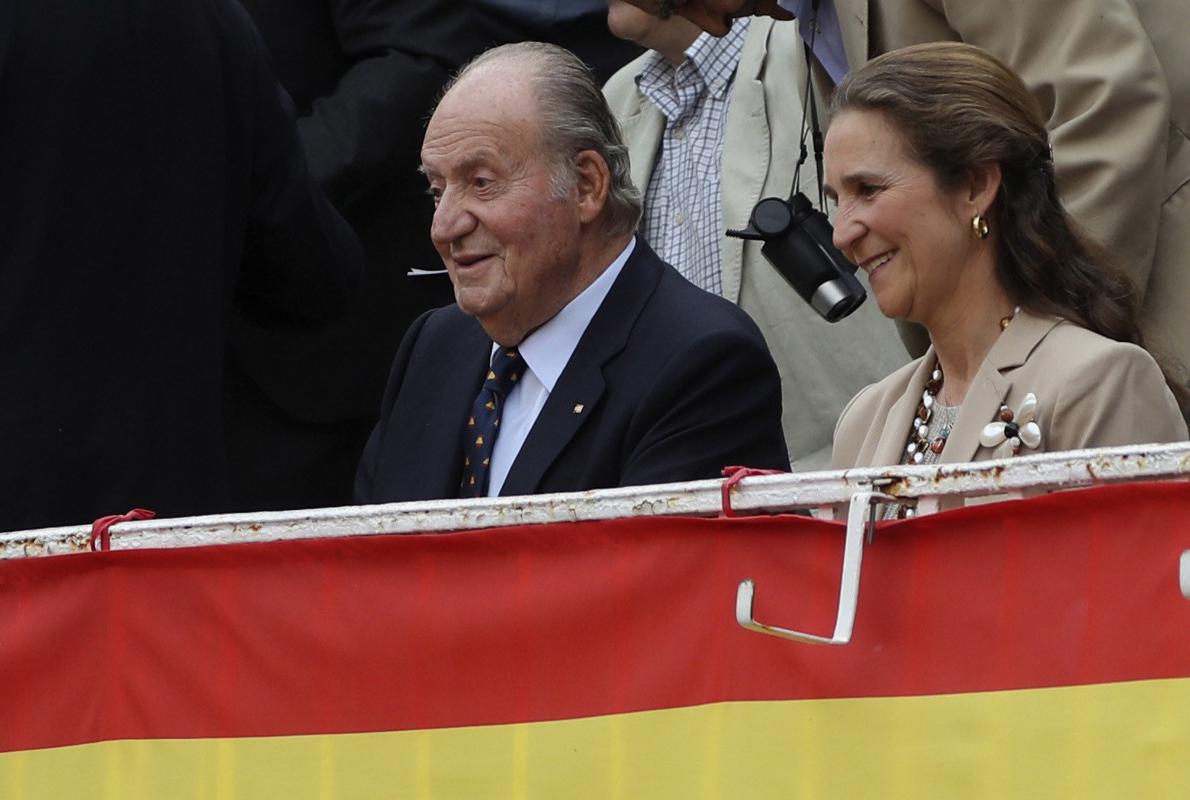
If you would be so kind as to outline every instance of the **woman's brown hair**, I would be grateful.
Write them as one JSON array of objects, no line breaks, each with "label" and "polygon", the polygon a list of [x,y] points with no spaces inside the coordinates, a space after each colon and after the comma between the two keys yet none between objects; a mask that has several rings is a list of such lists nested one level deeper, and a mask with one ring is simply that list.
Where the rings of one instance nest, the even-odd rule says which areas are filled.
[{"label": "woman's brown hair", "polygon": [[[898,132],[908,155],[931,170],[942,188],[955,188],[976,165],[995,162],[1001,170],[1001,185],[988,219],[996,243],[998,277],[1014,302],[1030,311],[1060,316],[1113,340],[1145,346],[1135,288],[1126,274],[1114,265],[1104,249],[1085,234],[1060,203],[1045,123],[1037,100],[1013,71],[983,49],[962,43],[936,42],[890,51],[851,73],[836,89],[831,102],[832,117],[850,109],[882,112]],[[1163,372],[1185,414],[1190,407],[1190,391],[1172,379],[1163,364]]]}]

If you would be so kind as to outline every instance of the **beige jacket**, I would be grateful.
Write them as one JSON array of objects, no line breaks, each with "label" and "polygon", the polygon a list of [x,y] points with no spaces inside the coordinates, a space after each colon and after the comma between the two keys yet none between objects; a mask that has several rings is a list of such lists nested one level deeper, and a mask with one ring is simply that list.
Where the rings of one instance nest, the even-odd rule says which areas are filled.
[{"label": "beige jacket", "polygon": [[[926,41],[959,40],[985,48],[1014,68],[1040,100],[1051,136],[1061,193],[1071,213],[1098,239],[1106,244],[1143,294],[1146,330],[1152,347],[1190,366],[1190,219],[1190,50],[1186,32],[1190,27],[1190,4],[1185,0],[1048,0],[1044,2],[977,2],[970,0],[835,0],[849,62],[854,67],[888,50]],[[824,72],[815,69],[820,90],[830,91]]]},{"label": "beige jacket", "polygon": [[[1042,438],[1037,450],[1022,449],[1021,454],[1142,443],[1162,443],[1187,441],[1187,426],[1153,358],[1143,348],[1116,342],[1061,319],[1020,311],[992,348],[971,384],[941,456],[941,464],[992,459],[994,449],[981,446],[980,435],[985,425],[994,421],[1002,404],[1016,411],[1027,393],[1035,394],[1038,402],[1037,420]],[[835,432],[833,467],[840,468],[895,465],[901,463],[914,416],[936,359],[932,347],[926,355],[859,393],[846,407]]]},{"label": "beige jacket", "polygon": [[[851,316],[836,324],[825,323],[792,289],[761,254],[760,243],[722,237],[723,295],[744,309],[760,326],[781,373],[783,396],[783,427],[794,470],[825,468],[829,459],[832,429],[843,406],[861,387],[881,378],[909,360],[892,323],[881,315],[872,297]],[[790,196],[802,110],[798,92],[789,91],[789,74],[804,87],[806,64],[796,24],[758,18],[751,20],[730,97],[721,174],[721,203],[724,228],[744,228],[755,201],[768,196]],[[664,131],[664,116],[636,88],[646,55],[625,66],[609,80],[603,91],[620,123],[631,155],[633,182],[643,190],[648,186]],[[809,197],[817,196],[813,162],[803,167],[801,185]]]}]

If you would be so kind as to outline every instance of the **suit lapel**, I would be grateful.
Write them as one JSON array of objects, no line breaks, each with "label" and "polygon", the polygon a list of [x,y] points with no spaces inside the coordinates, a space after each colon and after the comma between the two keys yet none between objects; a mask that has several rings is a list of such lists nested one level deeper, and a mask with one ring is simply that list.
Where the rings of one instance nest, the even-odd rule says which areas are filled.
[{"label": "suit lapel", "polygon": [[642,95],[636,93],[637,106],[632,113],[619,120],[624,140],[633,148],[634,155],[631,161],[631,176],[634,184],[643,195],[647,190],[650,178],[655,165],[664,130],[665,119],[662,113]]},{"label": "suit lapel", "polygon": [[515,460],[499,493],[506,496],[537,493],[544,473],[568,445],[602,398],[605,386],[600,363],[577,362],[579,354],[577,349],[541,411]]},{"label": "suit lapel", "polygon": [[984,426],[994,420],[1000,407],[1011,388],[1011,381],[985,359],[970,386],[939,462],[944,464],[973,461],[980,446],[979,438]]},{"label": "suit lapel", "polygon": [[[726,124],[720,181],[720,195],[723,227],[728,228],[744,228],[748,222],[753,204],[761,197],[769,164],[767,158],[755,155],[771,153],[770,132],[765,106],[764,88],[759,78],[765,61],[772,20],[753,18],[750,24],[732,86]],[[744,240],[723,236],[722,240],[721,265],[724,297],[739,304]]]},{"label": "suit lapel", "polygon": [[[1000,406],[1005,403],[1013,386],[1010,376],[1012,370],[1022,365],[1040,342],[1061,320],[1055,317],[1034,315],[1022,310],[1017,313],[1012,322],[996,341],[980,368],[968,391],[940,462],[954,463],[974,460],[980,447],[979,437],[984,427],[996,419]],[[1023,391],[1029,391],[1029,387],[1023,387]]]},{"label": "suit lapel", "polygon": [[931,347],[911,375],[905,390],[891,408],[886,418],[886,423],[871,459],[865,463],[880,464],[901,464],[908,439],[911,421],[915,416],[928,378],[934,367],[936,357]]},{"label": "suit lapel", "polygon": [[[409,457],[419,462],[419,481],[424,482],[425,490],[417,496],[430,497],[457,497],[462,466],[462,438],[465,422],[485,376],[491,353],[491,340],[475,320],[468,318],[456,346],[441,356],[433,367],[433,378],[437,388],[424,409],[424,423],[419,434],[413,438],[415,445]],[[417,420],[406,420],[404,424],[417,424]]]},{"label": "suit lapel", "polygon": [[639,315],[658,284],[662,270],[661,263],[639,236],[633,253],[590,323],[527,437],[511,468],[501,491],[504,496],[537,493],[545,472],[556,461],[600,403],[605,388],[603,365],[624,348]]}]

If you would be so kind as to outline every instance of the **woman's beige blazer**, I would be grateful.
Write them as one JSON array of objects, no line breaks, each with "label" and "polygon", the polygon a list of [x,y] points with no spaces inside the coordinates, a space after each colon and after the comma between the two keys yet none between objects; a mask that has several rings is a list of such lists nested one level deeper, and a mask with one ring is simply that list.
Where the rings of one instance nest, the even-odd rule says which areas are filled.
[{"label": "woman's beige blazer", "polygon": [[[1020,311],[992,348],[970,386],[940,460],[941,464],[992,459],[992,450],[979,444],[983,427],[995,420],[1002,404],[1017,410],[1026,393],[1034,393],[1038,402],[1037,421],[1041,429],[1041,443],[1036,450],[1023,449],[1021,454],[1130,444],[1179,442],[1187,440],[1187,426],[1156,362],[1143,348],[1110,340],[1062,319]],[[847,405],[836,427],[832,463],[835,468],[895,465],[901,463],[908,439],[909,427],[936,359],[932,348],[922,357],[862,391]]]}]

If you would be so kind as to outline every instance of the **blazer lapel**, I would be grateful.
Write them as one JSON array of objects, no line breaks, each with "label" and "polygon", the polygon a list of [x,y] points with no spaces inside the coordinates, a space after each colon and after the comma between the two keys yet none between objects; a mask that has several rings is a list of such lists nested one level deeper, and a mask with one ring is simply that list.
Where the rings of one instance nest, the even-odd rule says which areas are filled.
[{"label": "blazer lapel", "polygon": [[[742,228],[747,225],[753,205],[761,197],[769,165],[767,158],[758,158],[757,154],[772,153],[763,85],[759,78],[765,61],[772,20],[753,18],[750,24],[732,86],[726,124],[720,181],[720,195],[723,227],[728,228]],[[744,240],[723,236],[721,249],[723,296],[735,303],[739,302],[744,244]]]},{"label": "blazer lapel", "polygon": [[939,463],[952,463],[973,461],[980,446],[979,438],[984,426],[994,420],[1000,407],[1011,388],[1011,381],[985,359],[969,388]]},{"label": "blazer lapel", "polygon": [[908,439],[911,421],[916,414],[928,378],[934,367],[936,357],[931,346],[911,375],[905,390],[891,408],[887,416],[884,428],[871,458],[863,463],[882,464],[900,464],[903,460]]},{"label": "blazer lapel", "polygon": [[503,485],[500,494],[505,496],[537,493],[544,473],[556,460],[573,438],[601,399],[605,386],[601,369],[602,363],[576,363],[577,351],[548,398],[515,460]]},{"label": "blazer lapel", "polygon": [[619,120],[624,140],[634,152],[631,161],[631,175],[633,183],[643,195],[647,190],[650,177],[653,171],[663,136],[665,121],[664,115],[646,98],[638,94],[636,110]]},{"label": "blazer lapel", "polygon": [[[477,322],[470,320],[456,347],[443,355],[435,368],[437,391],[427,398],[421,431],[411,439],[414,443],[409,456],[419,462],[418,479],[426,489],[417,496],[434,497],[457,497],[462,468],[462,440],[465,421],[484,379],[490,359],[492,342]],[[418,425],[418,420],[405,420],[403,424]]]},{"label": "blazer lapel", "polygon": [[1053,327],[1062,322],[1058,317],[1035,315],[1023,310],[1017,312],[1013,320],[997,340],[986,357],[968,391],[942,457],[939,463],[954,463],[974,460],[980,447],[979,437],[984,427],[995,420],[1001,405],[1005,403],[1013,386],[1009,372],[1024,364],[1030,354]]},{"label": "blazer lapel", "polygon": [[625,347],[638,317],[660,280],[662,264],[639,236],[633,253],[590,323],[528,435],[509,472],[501,491],[504,496],[536,493],[546,471],[559,457],[598,405],[604,392],[603,365]]}]

